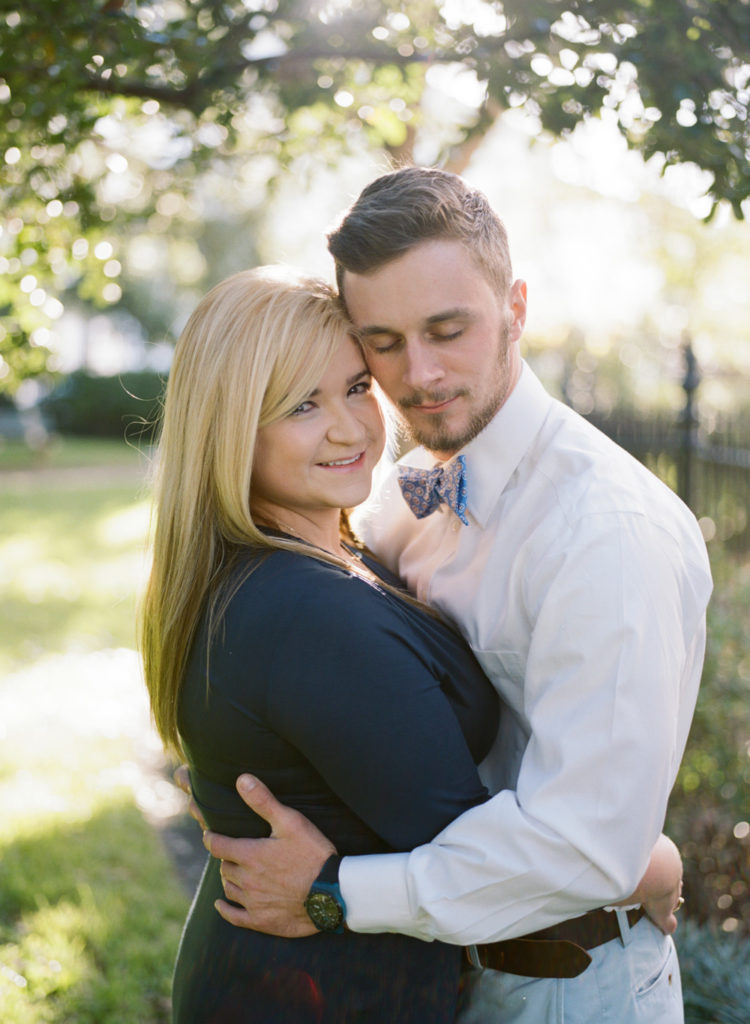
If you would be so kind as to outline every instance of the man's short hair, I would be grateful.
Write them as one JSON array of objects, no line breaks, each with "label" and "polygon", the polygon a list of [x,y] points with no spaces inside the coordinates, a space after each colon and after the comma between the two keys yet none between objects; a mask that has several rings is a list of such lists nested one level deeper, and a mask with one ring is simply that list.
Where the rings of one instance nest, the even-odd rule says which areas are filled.
[{"label": "man's short hair", "polygon": [[436,168],[406,167],[381,176],[365,187],[338,227],[327,236],[328,247],[336,263],[336,276],[339,293],[345,302],[343,286],[345,272],[364,274],[375,270],[404,254],[419,243],[431,240],[452,240],[462,243],[473,257],[480,271],[500,294],[506,294],[512,282],[512,268],[505,227],[482,192],[469,186],[457,175]]}]

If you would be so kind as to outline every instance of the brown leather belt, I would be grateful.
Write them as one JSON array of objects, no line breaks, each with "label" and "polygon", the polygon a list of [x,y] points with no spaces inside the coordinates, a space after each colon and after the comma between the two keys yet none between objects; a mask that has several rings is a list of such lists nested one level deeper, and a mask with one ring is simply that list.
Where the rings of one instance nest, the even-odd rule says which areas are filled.
[{"label": "brown leather belt", "polygon": [[[591,962],[590,950],[620,936],[618,916],[615,912],[599,909],[517,939],[506,940],[467,948],[467,956],[473,965],[529,977],[552,978],[572,978],[582,973]],[[627,912],[628,923],[632,928],[645,914],[644,908],[640,907]],[[472,955],[476,950],[476,958]]]}]

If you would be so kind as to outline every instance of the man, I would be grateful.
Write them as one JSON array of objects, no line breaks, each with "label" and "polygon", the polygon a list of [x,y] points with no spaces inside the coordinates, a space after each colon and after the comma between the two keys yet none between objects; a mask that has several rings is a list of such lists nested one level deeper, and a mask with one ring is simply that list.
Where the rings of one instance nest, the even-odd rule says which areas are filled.
[{"label": "man", "polygon": [[[342,903],[348,928],[358,931],[394,931],[467,945],[472,963],[491,969],[471,972],[463,1021],[681,1021],[683,1011],[673,942],[637,912],[602,910],[634,890],[660,832],[692,717],[704,654],[705,610],[712,586],[705,548],[695,519],[668,488],[569,409],[551,399],[520,356],[520,341],[526,317],[526,283],[513,280],[505,230],[484,196],[446,172],[411,167],[381,177],[367,187],[329,240],[340,291],[376,379],[421,447],[409,453],[383,486],[362,529],[369,546],[421,596],[457,622],[508,706],[495,747],[481,769],[493,797],[412,853],[328,860],[307,909],[320,928],[329,926],[316,910],[317,898]],[[256,783],[243,797],[273,825],[271,839],[250,841],[207,835],[208,850],[224,860],[225,894],[244,909],[223,902],[219,910],[231,923],[292,936],[313,932],[303,901],[333,848],[315,828]]]}]

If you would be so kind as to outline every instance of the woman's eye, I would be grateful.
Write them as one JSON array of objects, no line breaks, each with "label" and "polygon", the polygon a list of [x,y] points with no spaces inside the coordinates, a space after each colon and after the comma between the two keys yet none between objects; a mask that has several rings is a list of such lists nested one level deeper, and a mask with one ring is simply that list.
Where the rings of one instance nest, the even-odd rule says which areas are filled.
[{"label": "woman's eye", "polygon": [[370,392],[372,385],[370,380],[359,382],[350,389],[349,394],[365,394]]},{"label": "woman's eye", "polygon": [[314,407],[314,403],[310,401],[305,401],[293,410],[289,415],[294,416],[300,415],[308,411]]}]

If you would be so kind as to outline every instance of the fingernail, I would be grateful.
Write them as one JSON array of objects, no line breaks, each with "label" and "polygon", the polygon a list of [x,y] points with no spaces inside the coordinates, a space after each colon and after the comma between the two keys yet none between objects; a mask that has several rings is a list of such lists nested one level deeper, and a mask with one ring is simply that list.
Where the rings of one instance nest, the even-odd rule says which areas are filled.
[{"label": "fingernail", "polygon": [[254,777],[250,775],[243,775],[238,778],[237,786],[246,792],[253,789],[256,785],[256,781]]}]

